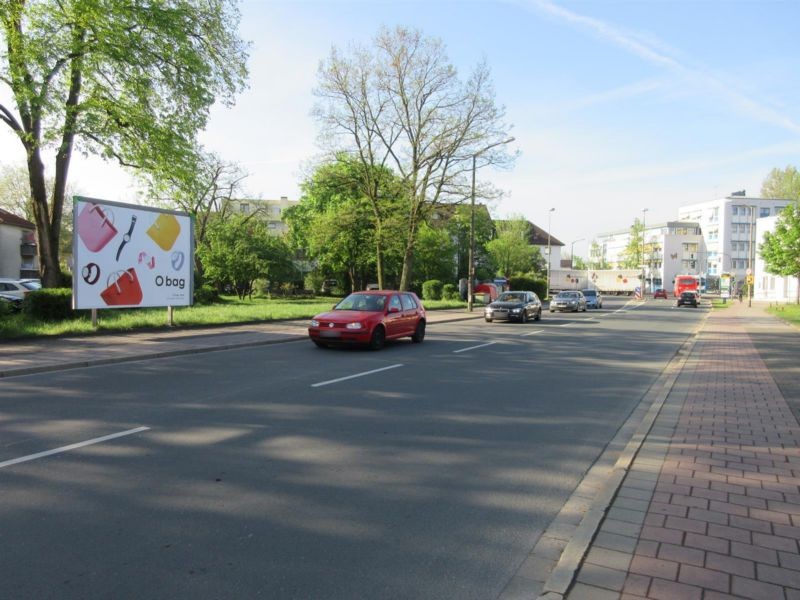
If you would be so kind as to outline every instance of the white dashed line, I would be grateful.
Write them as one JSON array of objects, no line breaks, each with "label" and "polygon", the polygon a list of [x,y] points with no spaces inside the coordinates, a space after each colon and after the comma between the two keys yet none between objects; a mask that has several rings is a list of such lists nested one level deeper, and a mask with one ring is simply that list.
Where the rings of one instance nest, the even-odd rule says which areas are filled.
[{"label": "white dashed line", "polygon": [[528,333],[522,335],[521,337],[525,337],[533,335],[540,333],[541,333],[545,330],[535,330]]},{"label": "white dashed line", "polygon": [[496,344],[498,342],[490,342],[488,343],[474,346],[453,351],[453,353],[459,353],[464,352],[475,349],[485,347]]},{"label": "white dashed line", "polygon": [[0,468],[4,468],[10,466],[69,451],[91,445],[149,430],[151,428],[142,426],[137,428],[116,433],[65,446],[51,450],[38,453],[10,460],[4,462],[0,462]]},{"label": "white dashed line", "polygon": [[376,373],[404,366],[403,364],[397,364],[385,367],[351,375],[335,379],[316,383],[312,384],[311,387],[320,387],[331,384]]}]

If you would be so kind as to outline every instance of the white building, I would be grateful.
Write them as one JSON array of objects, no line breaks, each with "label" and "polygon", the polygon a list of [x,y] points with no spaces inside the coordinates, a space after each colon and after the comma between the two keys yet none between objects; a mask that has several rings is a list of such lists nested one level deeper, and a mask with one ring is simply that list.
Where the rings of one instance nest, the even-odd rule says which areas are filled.
[{"label": "white building", "polygon": [[[786,302],[795,302],[798,296],[798,278],[775,275],[767,271],[763,258],[758,252],[755,261],[753,298],[756,300]],[[756,234],[757,244],[762,244],[765,232],[774,232],[777,219],[776,215],[759,219],[756,223]]]},{"label": "white building", "polygon": [[230,200],[231,204],[236,212],[246,215],[257,213],[259,218],[265,221],[271,234],[279,235],[288,232],[288,227],[282,219],[283,212],[288,208],[299,204],[299,200],[289,200],[287,196],[282,196],[278,199],[246,199]]},{"label": "white building", "polygon": [[13,279],[24,278],[39,278],[39,269],[35,224],[0,208],[0,277]]},{"label": "white building", "polygon": [[[672,293],[674,278],[680,274],[695,274],[700,275],[705,272],[700,259],[705,250],[700,228],[697,222],[683,221],[672,221],[661,224],[647,225],[644,234],[644,267],[646,283],[645,293],[662,288]],[[591,256],[590,264],[605,262],[610,268],[621,269],[625,260],[625,251],[631,240],[630,228],[599,235],[596,240],[600,256]],[[640,263],[636,268],[643,268]]]},{"label": "white building", "polygon": [[707,202],[688,205],[679,208],[679,219],[699,223],[705,244],[705,250],[699,255],[702,271],[708,275],[710,279],[724,272],[732,273],[737,282],[744,281],[746,270],[754,266],[756,248],[759,242],[756,236],[755,225],[757,219],[777,215],[781,209],[789,204],[790,200],[747,197],[743,191],[734,193],[727,197]]}]

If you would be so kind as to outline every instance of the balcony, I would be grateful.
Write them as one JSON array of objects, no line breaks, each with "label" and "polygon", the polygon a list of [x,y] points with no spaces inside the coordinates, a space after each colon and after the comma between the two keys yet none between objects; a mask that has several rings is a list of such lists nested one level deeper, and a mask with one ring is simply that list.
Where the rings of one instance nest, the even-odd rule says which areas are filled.
[{"label": "balcony", "polygon": [[36,243],[28,242],[22,242],[20,249],[20,253],[22,257],[33,257],[37,256],[37,247]]}]

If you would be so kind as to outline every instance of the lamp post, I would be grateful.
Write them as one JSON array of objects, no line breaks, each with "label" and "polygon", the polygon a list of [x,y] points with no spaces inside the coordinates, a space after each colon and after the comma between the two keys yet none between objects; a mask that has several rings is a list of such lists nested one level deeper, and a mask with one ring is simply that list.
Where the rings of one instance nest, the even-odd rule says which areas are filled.
[{"label": "lamp post", "polygon": [[471,205],[469,239],[468,275],[467,290],[468,311],[473,312],[474,279],[475,277],[475,265],[474,261],[475,247],[475,206],[476,184],[476,160],[478,156],[491,149],[497,146],[504,145],[515,141],[514,136],[507,139],[490,145],[477,152],[472,155]]},{"label": "lamp post", "polygon": [[546,296],[549,297],[550,289],[550,282],[551,260],[551,220],[552,214],[555,210],[555,208],[550,208],[548,212],[548,227],[547,234],[548,232],[547,253],[547,267],[546,271],[547,277],[546,276],[547,282]]},{"label": "lamp post", "polygon": [[642,287],[641,291],[643,301],[646,297],[646,276],[645,253],[645,246],[646,224],[646,214],[649,209],[645,208],[641,210],[643,214],[642,225]]},{"label": "lamp post", "polygon": [[580,238],[571,242],[570,261],[571,269],[575,270],[574,269],[574,244],[581,241],[585,241],[585,238]]}]

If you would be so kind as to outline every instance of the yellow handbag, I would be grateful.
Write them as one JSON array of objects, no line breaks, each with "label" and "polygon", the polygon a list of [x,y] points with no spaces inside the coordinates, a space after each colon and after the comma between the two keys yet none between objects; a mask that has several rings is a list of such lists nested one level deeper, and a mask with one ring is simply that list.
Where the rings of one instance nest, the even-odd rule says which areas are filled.
[{"label": "yellow handbag", "polygon": [[147,235],[153,239],[157,245],[165,251],[170,251],[180,233],[180,225],[177,219],[174,215],[161,213],[147,231]]}]

